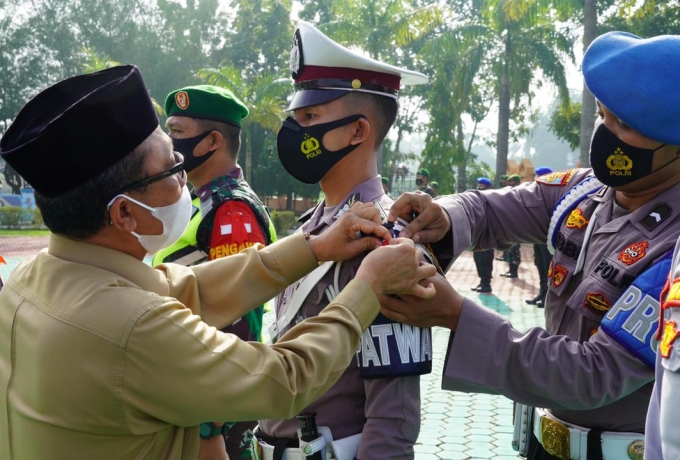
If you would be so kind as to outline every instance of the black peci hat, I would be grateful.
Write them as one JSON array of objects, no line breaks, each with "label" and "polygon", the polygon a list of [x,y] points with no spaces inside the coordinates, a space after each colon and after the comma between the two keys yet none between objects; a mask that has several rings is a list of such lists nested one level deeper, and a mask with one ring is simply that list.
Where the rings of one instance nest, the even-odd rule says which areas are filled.
[{"label": "black peci hat", "polygon": [[54,197],[64,194],[93,178],[133,151],[158,127],[159,121],[139,70],[134,65],[125,65],[66,79],[44,90],[25,105],[0,140],[0,155],[40,194],[47,197]]}]

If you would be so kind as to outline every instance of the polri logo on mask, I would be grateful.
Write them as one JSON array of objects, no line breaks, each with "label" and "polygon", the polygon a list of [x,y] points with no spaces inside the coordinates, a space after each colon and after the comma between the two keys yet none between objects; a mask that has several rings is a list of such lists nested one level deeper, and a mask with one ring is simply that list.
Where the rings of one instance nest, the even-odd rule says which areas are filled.
[{"label": "polri logo on mask", "polygon": [[618,147],[613,154],[607,158],[607,166],[610,170],[610,175],[627,176],[632,175],[631,170],[633,167],[633,163],[631,159]]},{"label": "polri logo on mask", "polygon": [[286,171],[299,181],[309,184],[317,184],[335,164],[358,147],[359,144],[351,145],[336,151],[329,151],[323,144],[323,138],[328,132],[366,117],[360,114],[325,123],[303,127],[291,116],[284,120],[277,136],[277,149],[279,158]]},{"label": "polri logo on mask", "polygon": [[599,124],[591,140],[590,160],[593,171],[598,180],[609,187],[620,187],[647,176],[675,161],[677,157],[663,165],[655,170],[651,169],[655,152],[667,144],[661,145],[655,149],[647,149],[633,146],[622,141],[603,124]]},{"label": "polri logo on mask", "polygon": [[308,160],[324,153],[320,150],[320,144],[318,140],[314,137],[312,137],[305,133],[305,137],[301,145],[301,150]]}]

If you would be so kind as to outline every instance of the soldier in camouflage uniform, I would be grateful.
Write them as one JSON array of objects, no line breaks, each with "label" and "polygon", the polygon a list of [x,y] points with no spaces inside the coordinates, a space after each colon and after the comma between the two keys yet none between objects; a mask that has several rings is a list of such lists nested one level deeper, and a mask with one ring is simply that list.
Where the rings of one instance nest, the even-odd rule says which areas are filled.
[{"label": "soldier in camouflage uniform", "polygon": [[[242,171],[236,162],[240,144],[240,121],[248,115],[248,109],[230,90],[208,85],[183,87],[172,92],[166,97],[165,108],[169,117],[166,123],[175,149],[183,155],[189,181],[193,187],[194,214],[187,230],[179,241],[155,255],[152,263],[170,262],[191,265],[232,255],[258,243],[269,245],[277,238],[266,208],[244,179]],[[224,444],[231,460],[251,458],[250,444],[256,421],[220,424],[204,423],[201,427],[201,458],[207,460],[221,460],[224,455]],[[243,340],[260,341],[264,308],[260,306],[221,331],[235,334]],[[224,435],[224,443],[219,435]]]}]

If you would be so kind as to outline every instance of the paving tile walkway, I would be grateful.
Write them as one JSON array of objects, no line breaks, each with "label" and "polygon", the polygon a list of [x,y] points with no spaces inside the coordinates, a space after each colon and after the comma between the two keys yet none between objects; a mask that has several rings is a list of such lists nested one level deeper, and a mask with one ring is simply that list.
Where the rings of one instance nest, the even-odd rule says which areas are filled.
[{"label": "paving tile walkway", "polygon": [[[416,447],[416,460],[490,460],[518,459],[511,447],[512,427],[512,402],[504,397],[495,395],[469,394],[441,390],[441,376],[450,332],[436,327],[433,333],[434,359],[433,372],[421,378],[422,416],[422,427]],[[494,275],[491,294],[478,294],[470,289],[479,282],[471,253],[462,254],[448,272],[447,277],[456,289],[464,295],[507,317],[517,329],[524,330],[544,322],[543,311],[525,303],[525,299],[532,298],[538,293],[538,277],[533,261],[532,246],[522,246],[522,263],[519,267],[519,279],[508,279],[498,275],[508,270],[504,262],[494,261]],[[48,245],[48,237],[0,237],[0,253],[7,261],[9,265],[0,265],[0,274],[5,280],[22,259],[37,252]],[[265,322],[272,321],[270,316]]]}]

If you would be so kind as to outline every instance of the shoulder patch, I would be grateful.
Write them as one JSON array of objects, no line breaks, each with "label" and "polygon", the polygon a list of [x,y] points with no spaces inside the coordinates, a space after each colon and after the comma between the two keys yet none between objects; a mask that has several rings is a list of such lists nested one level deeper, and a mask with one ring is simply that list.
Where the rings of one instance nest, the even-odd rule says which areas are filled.
[{"label": "shoulder patch", "polygon": [[546,185],[557,186],[563,186],[567,184],[572,177],[576,171],[576,169],[573,169],[565,171],[557,172],[538,177],[536,180],[537,182],[542,183]]},{"label": "shoulder patch", "polygon": [[570,214],[567,219],[566,226],[568,228],[576,228],[581,230],[590,222],[587,218],[583,216],[582,212],[579,208],[575,208]]}]

